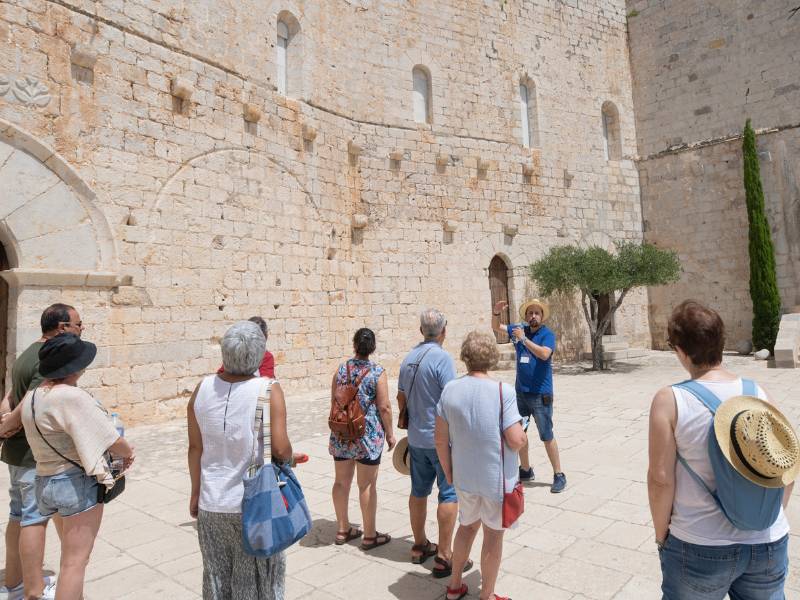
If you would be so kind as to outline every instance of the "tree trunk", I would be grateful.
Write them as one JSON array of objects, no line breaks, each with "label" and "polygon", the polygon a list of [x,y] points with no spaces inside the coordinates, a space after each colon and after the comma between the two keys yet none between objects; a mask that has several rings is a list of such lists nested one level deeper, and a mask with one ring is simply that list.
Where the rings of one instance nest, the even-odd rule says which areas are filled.
[{"label": "tree trunk", "polygon": [[596,371],[604,369],[604,354],[602,340],[602,334],[597,332],[592,335],[591,343],[592,349],[592,370]]}]

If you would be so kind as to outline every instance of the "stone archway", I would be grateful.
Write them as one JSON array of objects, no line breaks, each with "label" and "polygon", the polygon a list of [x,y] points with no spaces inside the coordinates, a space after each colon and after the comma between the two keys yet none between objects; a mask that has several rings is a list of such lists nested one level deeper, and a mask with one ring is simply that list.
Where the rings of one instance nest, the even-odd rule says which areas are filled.
[{"label": "stone archway", "polygon": [[104,216],[95,205],[95,195],[72,168],[57,154],[30,135],[11,124],[0,120],[0,178],[3,182],[2,201],[0,205],[0,236],[16,277],[23,277],[30,272],[84,273],[107,273],[116,269],[116,253],[112,233]]},{"label": "stone archway", "polygon": [[0,272],[4,287],[0,292],[5,300],[6,321],[1,342],[6,365],[17,352],[39,334],[38,316],[43,306],[52,302],[52,290],[98,288],[109,289],[119,284],[116,250],[111,230],[105,217],[96,205],[94,193],[62,157],[28,133],[7,121],[0,120],[0,179],[3,183],[0,198],[0,240],[7,267]]}]

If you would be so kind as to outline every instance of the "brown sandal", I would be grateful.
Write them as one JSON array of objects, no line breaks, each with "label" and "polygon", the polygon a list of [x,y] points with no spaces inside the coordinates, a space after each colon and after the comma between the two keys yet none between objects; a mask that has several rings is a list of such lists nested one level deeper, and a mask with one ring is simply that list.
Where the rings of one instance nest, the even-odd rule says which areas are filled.
[{"label": "brown sandal", "polygon": [[335,539],[335,545],[343,545],[352,540],[361,537],[363,533],[363,531],[357,528],[351,526],[347,531],[337,531]]},{"label": "brown sandal", "polygon": [[361,544],[361,550],[368,551],[389,543],[392,538],[387,534],[376,532],[376,535],[373,537],[364,537]]},{"label": "brown sandal", "polygon": [[428,540],[423,544],[412,545],[412,552],[421,552],[421,555],[412,555],[411,560],[412,564],[422,564],[429,558],[436,555],[438,551],[438,545]]}]

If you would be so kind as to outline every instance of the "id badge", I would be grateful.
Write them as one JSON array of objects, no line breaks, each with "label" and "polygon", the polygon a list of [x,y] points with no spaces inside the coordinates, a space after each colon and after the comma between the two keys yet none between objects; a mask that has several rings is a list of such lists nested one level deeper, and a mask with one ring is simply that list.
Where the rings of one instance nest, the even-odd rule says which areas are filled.
[{"label": "id badge", "polygon": [[520,363],[522,364],[526,364],[530,362],[530,357],[526,355],[520,357]]}]

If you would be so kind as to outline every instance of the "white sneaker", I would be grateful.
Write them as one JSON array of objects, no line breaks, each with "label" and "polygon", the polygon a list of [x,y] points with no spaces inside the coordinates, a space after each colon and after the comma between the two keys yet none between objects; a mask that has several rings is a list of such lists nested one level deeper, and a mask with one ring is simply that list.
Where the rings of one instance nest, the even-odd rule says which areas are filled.
[{"label": "white sneaker", "polygon": [[[56,588],[56,582],[47,583],[45,588],[39,600],[55,600]],[[46,582],[47,580],[50,578],[46,578]]]},{"label": "white sneaker", "polygon": [[0,587],[0,600],[22,600],[24,593],[23,584],[22,582],[13,588],[9,588],[5,586]]}]

